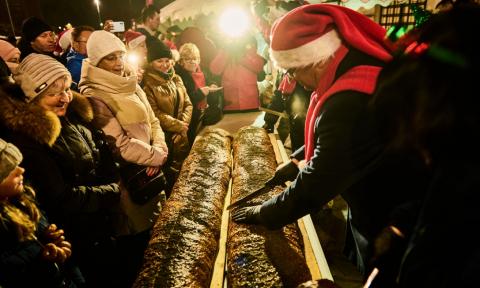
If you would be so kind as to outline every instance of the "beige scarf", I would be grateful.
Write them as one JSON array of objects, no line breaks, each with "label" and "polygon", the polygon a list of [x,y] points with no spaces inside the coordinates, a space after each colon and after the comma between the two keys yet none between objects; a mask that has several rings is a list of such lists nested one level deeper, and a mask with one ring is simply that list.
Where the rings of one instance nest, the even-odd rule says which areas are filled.
[{"label": "beige scarf", "polygon": [[151,123],[150,115],[147,111],[148,101],[145,94],[138,84],[136,75],[130,67],[125,67],[125,76],[119,76],[100,68],[94,66],[85,58],[82,67],[81,79],[79,83],[79,88],[82,94],[88,97],[95,97],[101,100],[108,106],[122,126],[138,123]]}]

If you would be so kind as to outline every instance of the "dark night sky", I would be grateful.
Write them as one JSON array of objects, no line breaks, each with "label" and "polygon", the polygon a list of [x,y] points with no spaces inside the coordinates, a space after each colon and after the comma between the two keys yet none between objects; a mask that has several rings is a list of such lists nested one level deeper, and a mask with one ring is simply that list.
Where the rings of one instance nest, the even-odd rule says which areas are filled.
[{"label": "dark night sky", "polygon": [[[55,27],[63,26],[70,22],[73,26],[82,25],[89,25],[99,29],[99,21],[96,6],[93,0],[8,0],[6,1],[0,0],[0,35],[9,35],[13,33],[6,6],[8,3],[11,12],[12,20],[15,30],[16,36],[20,35],[21,25],[24,19],[31,16],[36,16],[44,19],[49,24]],[[102,20],[111,19],[115,21],[124,21],[128,29],[130,25],[130,19],[138,17],[145,4],[145,0],[100,0],[100,9]],[[172,0],[154,0],[154,3],[160,8],[174,1]],[[201,0],[191,0],[195,2]]]},{"label": "dark night sky", "polygon": [[[62,26],[69,22],[74,26],[79,25],[90,25],[98,29],[99,21],[96,6],[93,0],[41,0],[41,7],[44,17],[50,25]],[[137,18],[140,14],[141,10],[145,4],[145,0],[100,0],[100,12],[102,20],[109,19],[116,21],[125,21],[126,27],[129,27],[131,18]],[[155,1],[155,2],[160,8],[172,1],[165,0]]]}]

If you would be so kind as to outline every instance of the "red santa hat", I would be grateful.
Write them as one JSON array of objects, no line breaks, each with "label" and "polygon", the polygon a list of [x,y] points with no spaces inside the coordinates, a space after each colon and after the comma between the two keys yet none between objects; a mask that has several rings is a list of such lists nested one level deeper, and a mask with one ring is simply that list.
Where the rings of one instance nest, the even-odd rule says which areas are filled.
[{"label": "red santa hat", "polygon": [[60,55],[66,51],[71,45],[71,33],[73,29],[66,29],[68,30],[63,30],[63,31],[59,33],[56,44],[55,51],[58,55]]},{"label": "red santa hat", "polygon": [[134,49],[139,45],[146,40],[146,36],[143,34],[142,33],[131,30],[127,30],[124,35],[126,44],[127,44],[128,48],[133,49]]},{"label": "red santa hat", "polygon": [[324,4],[314,4],[301,6],[289,12],[275,22],[271,30],[270,53],[271,58],[278,67],[286,69],[297,67],[303,67],[324,61],[333,55],[337,49],[341,46],[342,42],[371,56],[384,61],[391,59],[390,48],[384,40],[386,30],[379,25],[365,16],[348,8],[336,5]]}]

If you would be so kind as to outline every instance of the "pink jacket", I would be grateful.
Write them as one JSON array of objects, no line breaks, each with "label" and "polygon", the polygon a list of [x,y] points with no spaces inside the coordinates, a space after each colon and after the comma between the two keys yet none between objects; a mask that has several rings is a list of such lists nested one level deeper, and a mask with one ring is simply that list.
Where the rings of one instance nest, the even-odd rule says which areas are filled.
[{"label": "pink jacket", "polygon": [[168,153],[164,135],[159,120],[155,116],[145,94],[136,82],[136,76],[121,77],[91,65],[88,61],[84,61],[82,68],[82,75],[79,87],[82,94],[88,96],[94,109],[94,124],[115,140],[116,153],[128,162],[146,166],[160,166],[165,163]]},{"label": "pink jacket", "polygon": [[210,64],[210,69],[213,74],[220,75],[222,74],[222,83],[224,94],[224,110],[243,110],[256,109],[260,106],[259,93],[257,85],[257,75],[262,69],[264,64],[264,60],[261,56],[257,54],[255,49],[251,48],[246,51],[245,55],[236,61],[223,50],[220,51]]}]

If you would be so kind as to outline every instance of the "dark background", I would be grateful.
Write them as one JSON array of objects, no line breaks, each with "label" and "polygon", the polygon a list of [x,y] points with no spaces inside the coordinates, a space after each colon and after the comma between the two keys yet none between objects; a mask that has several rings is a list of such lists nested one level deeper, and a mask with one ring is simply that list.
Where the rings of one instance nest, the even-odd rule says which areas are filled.
[{"label": "dark background", "polygon": [[[12,35],[12,29],[8,15],[7,2],[8,2],[13,22],[16,36],[20,35],[22,21],[26,18],[32,16],[36,16],[44,20],[49,24],[55,27],[61,27],[70,22],[73,26],[82,25],[89,25],[99,29],[99,20],[96,7],[93,0],[0,0],[0,35]],[[130,27],[130,19],[139,17],[141,10],[145,4],[145,0],[100,0],[100,12],[102,20],[111,19],[115,21],[124,21],[126,28]],[[153,3],[160,8],[174,1],[172,0],[157,0]]]}]

